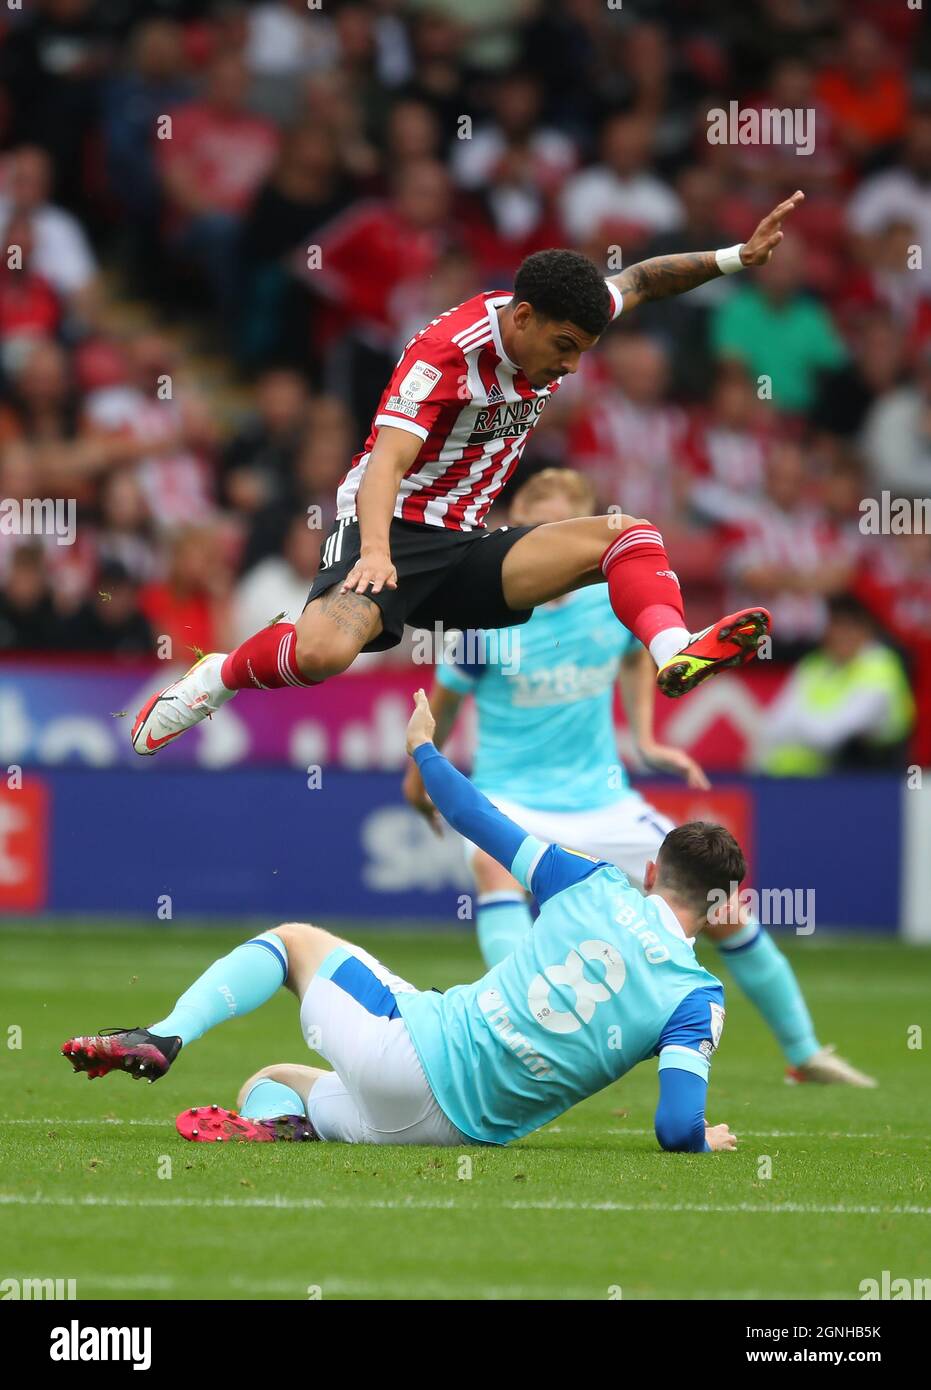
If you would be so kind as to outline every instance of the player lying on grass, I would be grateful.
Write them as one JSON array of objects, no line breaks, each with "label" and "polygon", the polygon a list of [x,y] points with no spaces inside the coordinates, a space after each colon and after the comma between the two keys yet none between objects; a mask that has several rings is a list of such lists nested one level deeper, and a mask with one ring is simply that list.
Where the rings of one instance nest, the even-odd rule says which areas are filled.
[{"label": "player lying on grass", "polygon": [[152,696],[135,718],[132,745],[143,756],[156,752],[218,709],[240,689],[314,685],[349,668],[359,652],[396,646],[405,626],[489,629],[526,622],[535,606],[589,584],[606,582],[613,613],[650,651],[658,668],[657,684],[667,696],[679,696],[720,670],[751,660],[770,621],[765,608],[744,609],[693,635],[686,626],[682,596],[660,534],[647,520],[620,513],[487,532],[483,517],[512,474],[547,401],[622,309],[689,290],[723,274],[767,263],[782,238],[781,224],[804,197],[799,191],[768,214],[745,244],[724,250],[658,257],[631,266],[606,281],[593,262],[576,252],[556,249],[533,254],[519,268],[512,291],[478,294],[432,321],[406,345],[381,399],[363,450],[356,455],[337,492],[337,521],[323,548],[322,563],[298,623],[274,622],[229,654],[213,653],[199,660],[184,677]]},{"label": "player lying on grass", "polygon": [[287,924],[248,941],[214,964],[181,997],[170,1014],[150,1027],[70,1039],[62,1049],[75,1068],[97,1076],[116,1069],[153,1080],[166,1072],[180,1051],[218,1023],[257,1008],[286,983],[299,1001],[303,1037],[334,1067],[332,1072],[289,1063],[265,1067],[242,1085],[238,1113],[207,1105],[184,1111],[176,1121],[183,1137],[202,1141],[299,1139],[427,1145],[502,1144],[524,1137],[650,1057],[659,1055],[659,1101],[655,1118],[656,1136],[664,1149],[690,1151],[736,1148],[727,1124],[706,1125],[705,1104],[710,1059],[721,1037],[724,989],[695,959],[693,940],[705,925],[709,894],[744,878],[744,857],[730,831],[698,821],[672,830],[646,871],[643,896],[616,867],[543,842],[503,815],[441,755],[431,741],[435,725],[426,696],[420,690],[408,728],[408,752],[416,759],[431,798],[453,827],[504,865],[536,898],[541,910],[531,934],[478,982],[422,993],[354,945],[309,924]]},{"label": "player lying on grass", "polygon": [[[478,717],[473,782],[496,806],[530,833],[615,864],[638,886],[674,823],[634,792],[619,758],[613,721],[613,688],[618,681],[632,733],[647,766],[684,776],[691,787],[706,790],[710,786],[699,765],[683,751],[658,744],[653,735],[654,669],[650,656],[612,616],[603,588],[588,588],[537,608],[525,627],[476,635],[474,664],[438,663],[431,703],[438,727],[435,742],[440,749],[451,733],[464,697],[474,695]],[[772,1030],[786,1058],[788,1080],[873,1086],[875,1081],[820,1044],[793,969],[765,928],[749,919],[743,923],[735,919],[707,924],[705,932],[721,950],[735,979]],[[465,850],[478,887],[476,923],[479,945],[487,967],[495,966],[529,933],[532,920],[526,893],[502,864],[468,841]],[[530,479],[514,496],[508,520],[526,524],[556,522],[592,512],[594,493],[585,477],[568,469],[548,469]],[[415,763],[403,779],[406,798],[436,826],[436,815]]]}]

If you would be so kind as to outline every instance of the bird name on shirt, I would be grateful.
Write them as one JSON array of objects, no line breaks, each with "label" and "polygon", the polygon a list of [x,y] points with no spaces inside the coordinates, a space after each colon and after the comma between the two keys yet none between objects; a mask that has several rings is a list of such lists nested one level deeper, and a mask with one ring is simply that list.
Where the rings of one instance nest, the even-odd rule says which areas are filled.
[{"label": "bird name on shirt", "polygon": [[618,925],[625,928],[635,936],[644,950],[645,957],[649,963],[655,965],[670,959],[670,951],[660,940],[656,933],[649,929],[644,918],[638,915],[637,910],[629,904],[623,904],[613,918]]}]

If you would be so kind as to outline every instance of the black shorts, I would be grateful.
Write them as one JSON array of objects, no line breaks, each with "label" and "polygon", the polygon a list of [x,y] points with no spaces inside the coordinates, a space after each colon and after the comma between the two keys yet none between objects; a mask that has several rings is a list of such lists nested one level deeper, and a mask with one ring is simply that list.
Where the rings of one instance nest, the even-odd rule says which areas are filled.
[{"label": "black shorts", "polygon": [[[513,610],[506,605],[502,589],[501,573],[504,557],[516,541],[534,527],[528,526],[504,527],[494,530],[463,531],[392,519],[389,535],[391,557],[397,572],[398,588],[365,594],[380,608],[384,630],[362,650],[372,651],[384,650],[399,644],[405,625],[432,629],[438,622],[446,630],[495,629],[527,622],[533,610]],[[358,519],[338,520],[326,539],[321,556],[321,568],[313,582],[307,602],[313,601],[345,578],[360,557],[360,539]]]}]

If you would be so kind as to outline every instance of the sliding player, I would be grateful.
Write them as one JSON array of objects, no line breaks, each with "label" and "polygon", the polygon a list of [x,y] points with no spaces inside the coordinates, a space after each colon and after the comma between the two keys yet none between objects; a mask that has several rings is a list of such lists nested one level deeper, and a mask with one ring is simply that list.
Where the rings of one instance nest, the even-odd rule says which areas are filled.
[{"label": "sliding player", "polygon": [[646,871],[644,897],[617,868],[527,836],[455,770],[430,742],[435,726],[425,694],[419,691],[406,742],[433,800],[454,827],[502,864],[534,894],[541,908],[533,933],[481,980],[440,993],[419,991],[354,945],[311,925],[289,924],[261,934],[212,965],[180,998],[169,1015],[149,1028],[71,1039],[61,1050],[90,1077],[119,1069],[154,1080],[165,1073],[180,1051],[216,1024],[255,1009],[286,983],[299,1000],[304,1038],[334,1066],[331,1072],[299,1064],[264,1067],[242,1086],[238,1113],[207,1105],[179,1114],[177,1126],[183,1137],[202,1141],[302,1139],[425,1145],[503,1144],[524,1137],[652,1056],[659,1056],[659,1101],[655,1119],[657,1139],[665,1150],[734,1150],[737,1142],[726,1124],[706,1125],[705,1102],[710,1061],[724,1023],[723,986],[695,961],[693,941],[705,924],[708,895],[744,878],[744,855],[728,830],[699,822],[673,830]]},{"label": "sliding player", "polygon": [[[442,748],[453,728],[464,697],[475,697],[478,720],[473,782],[503,812],[533,834],[616,864],[637,885],[673,824],[632,789],[618,757],[613,719],[613,691],[616,680],[642,760],[652,769],[683,775],[692,788],[709,788],[701,768],[683,751],[658,744],[653,737],[653,664],[647,652],[614,620],[601,588],[589,588],[538,608],[524,627],[486,635],[476,654],[482,659],[471,666],[440,662],[430,700],[437,722],[436,746]],[[762,925],[736,922],[709,925],[706,931],[722,952],[736,980],[770,1027],[787,1059],[787,1080],[872,1086],[875,1082],[820,1043],[791,965]],[[530,931],[532,918],[527,895],[506,869],[472,843],[465,845],[478,890],[476,920],[478,943],[488,968],[505,958]],[[595,494],[585,477],[569,469],[548,469],[530,479],[514,496],[508,519],[515,523],[555,522],[591,513]],[[403,781],[406,798],[434,824],[436,815],[414,764]]]},{"label": "sliding player", "polygon": [[613,613],[648,648],[658,668],[657,683],[666,696],[680,696],[720,670],[751,660],[770,623],[765,608],[745,609],[694,635],[687,629],[679,586],[658,531],[645,519],[619,514],[486,532],[483,517],[512,474],[533,428],[564,375],[577,369],[581,354],[594,346],[612,319],[648,300],[679,294],[718,276],[767,263],[782,238],[782,222],[804,198],[799,191],[765,217],[746,243],[723,250],[652,258],[605,280],[592,261],[572,250],[548,250],[531,255],[519,268],[512,292],[479,294],[436,318],[408,343],[383,394],[363,452],[356,456],[338,491],[336,523],[323,548],[322,564],[298,624],[275,622],[228,655],[212,653],[144,705],[132,728],[132,743],[138,754],[153,754],[217,710],[240,689],[314,685],[348,668],[359,652],[397,645],[405,626],[489,629],[526,622],[535,606],[582,587],[606,581]]}]

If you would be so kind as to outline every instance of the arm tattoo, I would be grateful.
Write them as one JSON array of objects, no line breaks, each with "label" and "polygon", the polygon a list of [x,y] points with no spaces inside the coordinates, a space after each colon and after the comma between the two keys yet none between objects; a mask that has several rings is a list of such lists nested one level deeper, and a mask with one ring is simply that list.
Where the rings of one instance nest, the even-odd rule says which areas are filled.
[{"label": "arm tattoo", "polygon": [[355,639],[365,642],[371,639],[375,634],[373,630],[374,622],[380,615],[378,607],[368,596],[352,592],[341,594],[337,585],[324,592],[319,601],[321,609],[335,626]]},{"label": "arm tattoo", "polygon": [[613,282],[622,293],[633,291],[639,303],[684,293],[722,274],[716,262],[714,251],[659,256],[631,265],[614,278]]}]

